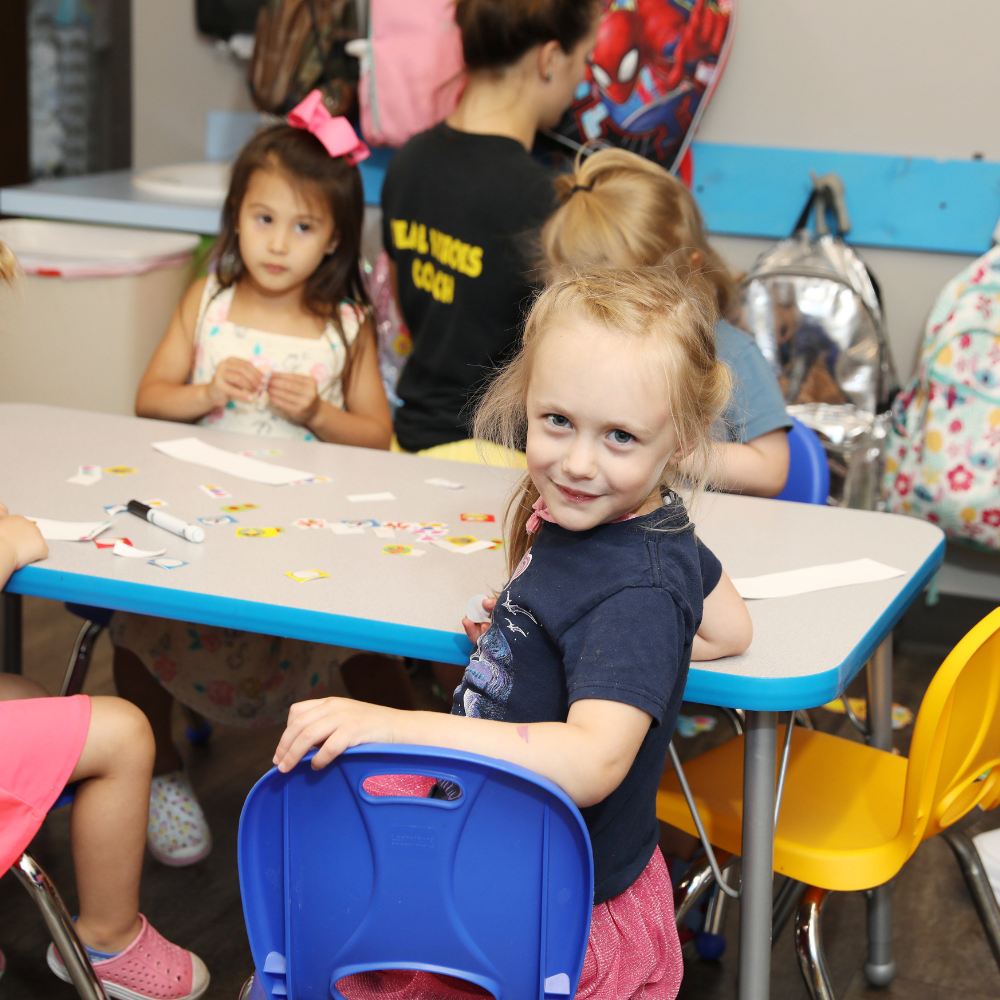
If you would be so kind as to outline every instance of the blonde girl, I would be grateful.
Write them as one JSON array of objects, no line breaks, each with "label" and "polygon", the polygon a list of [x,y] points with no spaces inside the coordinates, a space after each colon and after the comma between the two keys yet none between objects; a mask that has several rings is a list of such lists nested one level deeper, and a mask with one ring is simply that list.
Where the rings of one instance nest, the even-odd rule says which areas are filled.
[{"label": "blonde girl", "polygon": [[716,352],[734,376],[733,396],[718,425],[716,448],[721,489],[773,497],[783,489],[788,471],[787,429],[791,427],[779,383],[753,339],[737,327],[739,308],[734,281],[726,265],[708,241],[697,204],[684,183],[651,161],[625,150],[608,149],[577,158],[574,172],[557,180],[557,193],[562,204],[543,228],[542,245],[550,277],[569,269],[596,264],[623,267],[664,264],[677,268],[700,270],[713,288],[720,317],[715,326]]},{"label": "blonde girl", "polygon": [[[401,742],[463,749],[518,763],[553,779],[580,806],[590,832],[595,864],[595,899],[590,941],[577,996],[600,1000],[674,1000],[683,974],[669,879],[659,850],[655,798],[691,661],[741,653],[751,641],[751,624],[745,607],[715,556],[697,541],[682,500],[672,488],[683,479],[704,485],[711,449],[708,426],[726,403],[731,378],[714,353],[714,301],[696,275],[684,283],[668,269],[595,270],[555,282],[538,298],[527,322],[522,350],[491,386],[478,409],[476,437],[510,447],[525,441],[528,473],[507,512],[509,581],[495,601],[484,602],[490,623],[462,622],[476,645],[450,714],[403,712],[332,698],[294,705],[273,761],[286,772],[314,745],[320,746],[311,766],[320,769],[347,747],[368,742]],[[365,974],[337,984],[347,998],[390,996],[395,1000],[468,997],[428,973],[391,971]]]},{"label": "blonde girl", "polygon": [[[136,415],[201,424],[221,430],[386,449],[391,435],[391,418],[378,370],[376,351],[359,264],[364,203],[358,161],[369,154],[345,118],[331,118],[316,90],[281,123],[262,130],[244,147],[234,165],[210,275],[194,284],[183,299],[139,386]],[[352,692],[394,690],[404,703],[413,696],[401,662],[331,646],[133,614],[116,614],[111,627],[117,692],[143,709],[152,724],[157,750],[150,801],[149,848],[166,865],[191,865],[206,856],[211,846],[210,831],[172,741],[171,714],[174,699],[217,722],[240,726],[281,725],[292,702],[337,688],[342,670]]]}]

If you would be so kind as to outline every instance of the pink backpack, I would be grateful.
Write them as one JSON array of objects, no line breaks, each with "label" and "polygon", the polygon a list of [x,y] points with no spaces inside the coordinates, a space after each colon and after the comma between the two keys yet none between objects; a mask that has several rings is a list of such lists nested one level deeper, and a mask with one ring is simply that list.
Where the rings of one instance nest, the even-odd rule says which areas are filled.
[{"label": "pink backpack", "polygon": [[464,86],[464,68],[460,32],[454,20],[454,0],[379,0],[371,5],[367,54],[363,57],[358,92],[362,133],[366,141],[375,146],[401,146],[411,137],[444,120],[454,109]]}]

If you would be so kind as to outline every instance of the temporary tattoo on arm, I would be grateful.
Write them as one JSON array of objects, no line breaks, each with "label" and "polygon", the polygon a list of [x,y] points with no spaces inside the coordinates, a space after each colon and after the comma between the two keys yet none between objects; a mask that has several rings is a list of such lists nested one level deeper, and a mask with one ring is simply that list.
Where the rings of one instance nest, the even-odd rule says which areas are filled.
[{"label": "temporary tattoo on arm", "polygon": [[518,735],[526,744],[530,743],[528,725],[518,725],[516,729]]}]

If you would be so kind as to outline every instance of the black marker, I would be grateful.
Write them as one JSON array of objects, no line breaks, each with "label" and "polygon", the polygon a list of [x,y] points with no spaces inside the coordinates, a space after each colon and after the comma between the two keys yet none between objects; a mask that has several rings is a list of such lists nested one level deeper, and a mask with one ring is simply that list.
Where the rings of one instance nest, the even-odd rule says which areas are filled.
[{"label": "black marker", "polygon": [[127,506],[129,512],[163,529],[180,536],[191,542],[200,543],[205,540],[204,528],[186,523],[182,520],[136,500],[129,500]]}]

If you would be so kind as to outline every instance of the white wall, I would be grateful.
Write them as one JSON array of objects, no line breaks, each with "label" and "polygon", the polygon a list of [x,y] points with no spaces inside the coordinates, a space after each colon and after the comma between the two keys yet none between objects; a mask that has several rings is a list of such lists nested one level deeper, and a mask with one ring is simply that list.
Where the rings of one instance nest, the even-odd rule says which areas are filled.
[{"label": "white wall", "polygon": [[246,64],[216,50],[214,43],[199,36],[196,29],[193,0],[132,0],[133,132],[133,167],[140,169],[157,165],[204,159],[205,117],[208,109],[243,111],[253,110],[246,83]]},{"label": "white wall", "polygon": [[[1000,19],[1000,5],[993,0],[966,0],[958,7],[932,0],[735,0],[738,18],[732,54],[713,101],[705,113],[697,138],[710,142],[963,159],[980,152],[987,159],[1000,160],[1000,73],[996,72]],[[863,248],[862,252],[881,282],[895,361],[904,379],[910,373],[926,315],[940,288],[972,258],[956,255]],[[768,241],[719,236],[713,241],[735,269],[746,269]]]}]

